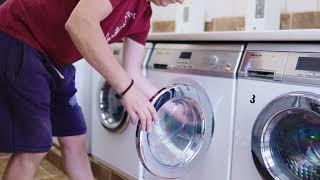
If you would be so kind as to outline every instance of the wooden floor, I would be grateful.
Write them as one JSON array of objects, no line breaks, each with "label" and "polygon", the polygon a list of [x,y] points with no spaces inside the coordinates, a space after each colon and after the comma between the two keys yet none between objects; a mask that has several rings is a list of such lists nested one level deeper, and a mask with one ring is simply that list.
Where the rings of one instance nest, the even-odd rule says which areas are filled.
[{"label": "wooden floor", "polygon": [[[37,171],[36,176],[36,180],[69,180],[69,179],[62,171],[57,168],[47,160],[43,160],[40,165],[39,169]],[[5,168],[8,161],[9,156],[0,156],[0,180],[2,176]]]}]

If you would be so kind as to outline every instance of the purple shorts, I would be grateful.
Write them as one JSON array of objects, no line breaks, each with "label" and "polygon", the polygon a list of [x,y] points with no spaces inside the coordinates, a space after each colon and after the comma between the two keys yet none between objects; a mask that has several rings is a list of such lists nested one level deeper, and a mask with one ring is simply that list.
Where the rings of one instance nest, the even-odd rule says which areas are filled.
[{"label": "purple shorts", "polygon": [[0,128],[0,152],[8,152],[12,153],[21,152],[48,152],[52,144],[52,136],[57,136],[59,137],[80,135],[86,133],[86,126],[81,109],[78,105],[75,96],[76,91],[74,77],[75,79],[75,69],[73,65],[67,65],[61,68],[55,69],[46,56],[24,43],[0,31]]}]

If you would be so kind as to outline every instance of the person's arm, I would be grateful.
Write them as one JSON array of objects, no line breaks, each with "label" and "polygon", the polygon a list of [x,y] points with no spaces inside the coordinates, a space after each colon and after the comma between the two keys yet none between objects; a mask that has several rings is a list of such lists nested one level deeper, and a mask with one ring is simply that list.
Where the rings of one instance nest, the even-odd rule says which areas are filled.
[{"label": "person's arm", "polygon": [[[142,45],[129,38],[125,38],[124,42],[123,61],[123,66],[125,69],[134,79],[138,88],[140,88],[149,99],[163,87],[157,87],[153,84],[145,77],[143,76],[142,71],[142,66],[145,56],[145,47]],[[168,113],[175,119],[178,121],[185,123],[189,123],[193,120],[190,116],[190,114],[186,108],[180,104],[172,103],[166,103],[162,108]]]},{"label": "person's arm", "polygon": [[[103,76],[119,94],[122,92],[129,86],[131,79],[127,73],[116,60],[100,26],[100,22],[106,18],[113,10],[112,6],[109,0],[80,0],[67,21],[65,27],[75,45],[84,58],[98,71],[103,75]],[[126,109],[134,122],[136,122],[140,119],[142,127],[145,131],[148,123],[148,130],[151,130],[152,120],[157,120],[157,116],[154,107],[149,102],[147,97],[134,85],[132,87],[121,100]]]},{"label": "person's arm", "polygon": [[142,67],[145,57],[145,46],[129,38],[125,38],[124,42],[123,61],[123,66],[128,73],[129,73],[131,77],[133,77],[136,83],[137,87],[139,87],[149,99],[159,90],[159,87],[154,86],[150,81],[146,79],[142,73]]}]

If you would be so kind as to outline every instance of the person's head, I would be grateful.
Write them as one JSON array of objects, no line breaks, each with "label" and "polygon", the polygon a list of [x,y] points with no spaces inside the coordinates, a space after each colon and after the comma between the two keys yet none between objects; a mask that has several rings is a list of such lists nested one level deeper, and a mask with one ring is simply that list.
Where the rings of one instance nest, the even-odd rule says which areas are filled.
[{"label": "person's head", "polygon": [[152,1],[155,5],[160,6],[166,7],[167,6],[170,4],[173,4],[178,3],[182,4],[184,0],[150,0],[148,1]]}]

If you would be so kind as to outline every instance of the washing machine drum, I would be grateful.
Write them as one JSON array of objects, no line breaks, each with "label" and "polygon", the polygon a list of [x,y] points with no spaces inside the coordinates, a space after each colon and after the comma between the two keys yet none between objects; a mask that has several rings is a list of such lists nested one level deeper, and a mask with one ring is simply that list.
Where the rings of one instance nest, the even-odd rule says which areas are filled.
[{"label": "washing machine drum", "polygon": [[112,133],[121,133],[128,126],[129,122],[128,118],[128,114],[120,102],[115,96],[116,92],[106,81],[102,86],[100,90],[99,97],[100,120],[101,123],[106,130]]},{"label": "washing machine drum", "polygon": [[257,167],[262,167],[261,172],[265,171],[270,176],[275,179],[284,180],[290,179],[291,180],[316,180],[320,179],[320,96],[314,94],[299,92],[285,95],[273,101],[268,105],[267,105],[259,116],[254,126],[252,138],[252,150],[254,159],[256,163]]},{"label": "washing machine drum", "polygon": [[212,108],[212,106],[206,93],[196,83],[190,84],[183,84],[179,83],[161,90],[151,101],[156,109],[160,120],[159,124],[156,124],[151,133],[139,131],[139,123],[137,130],[137,148],[138,154],[145,168],[152,174],[161,178],[177,178],[187,174],[196,165],[197,165],[207,150],[211,141],[213,133],[214,119]]}]

